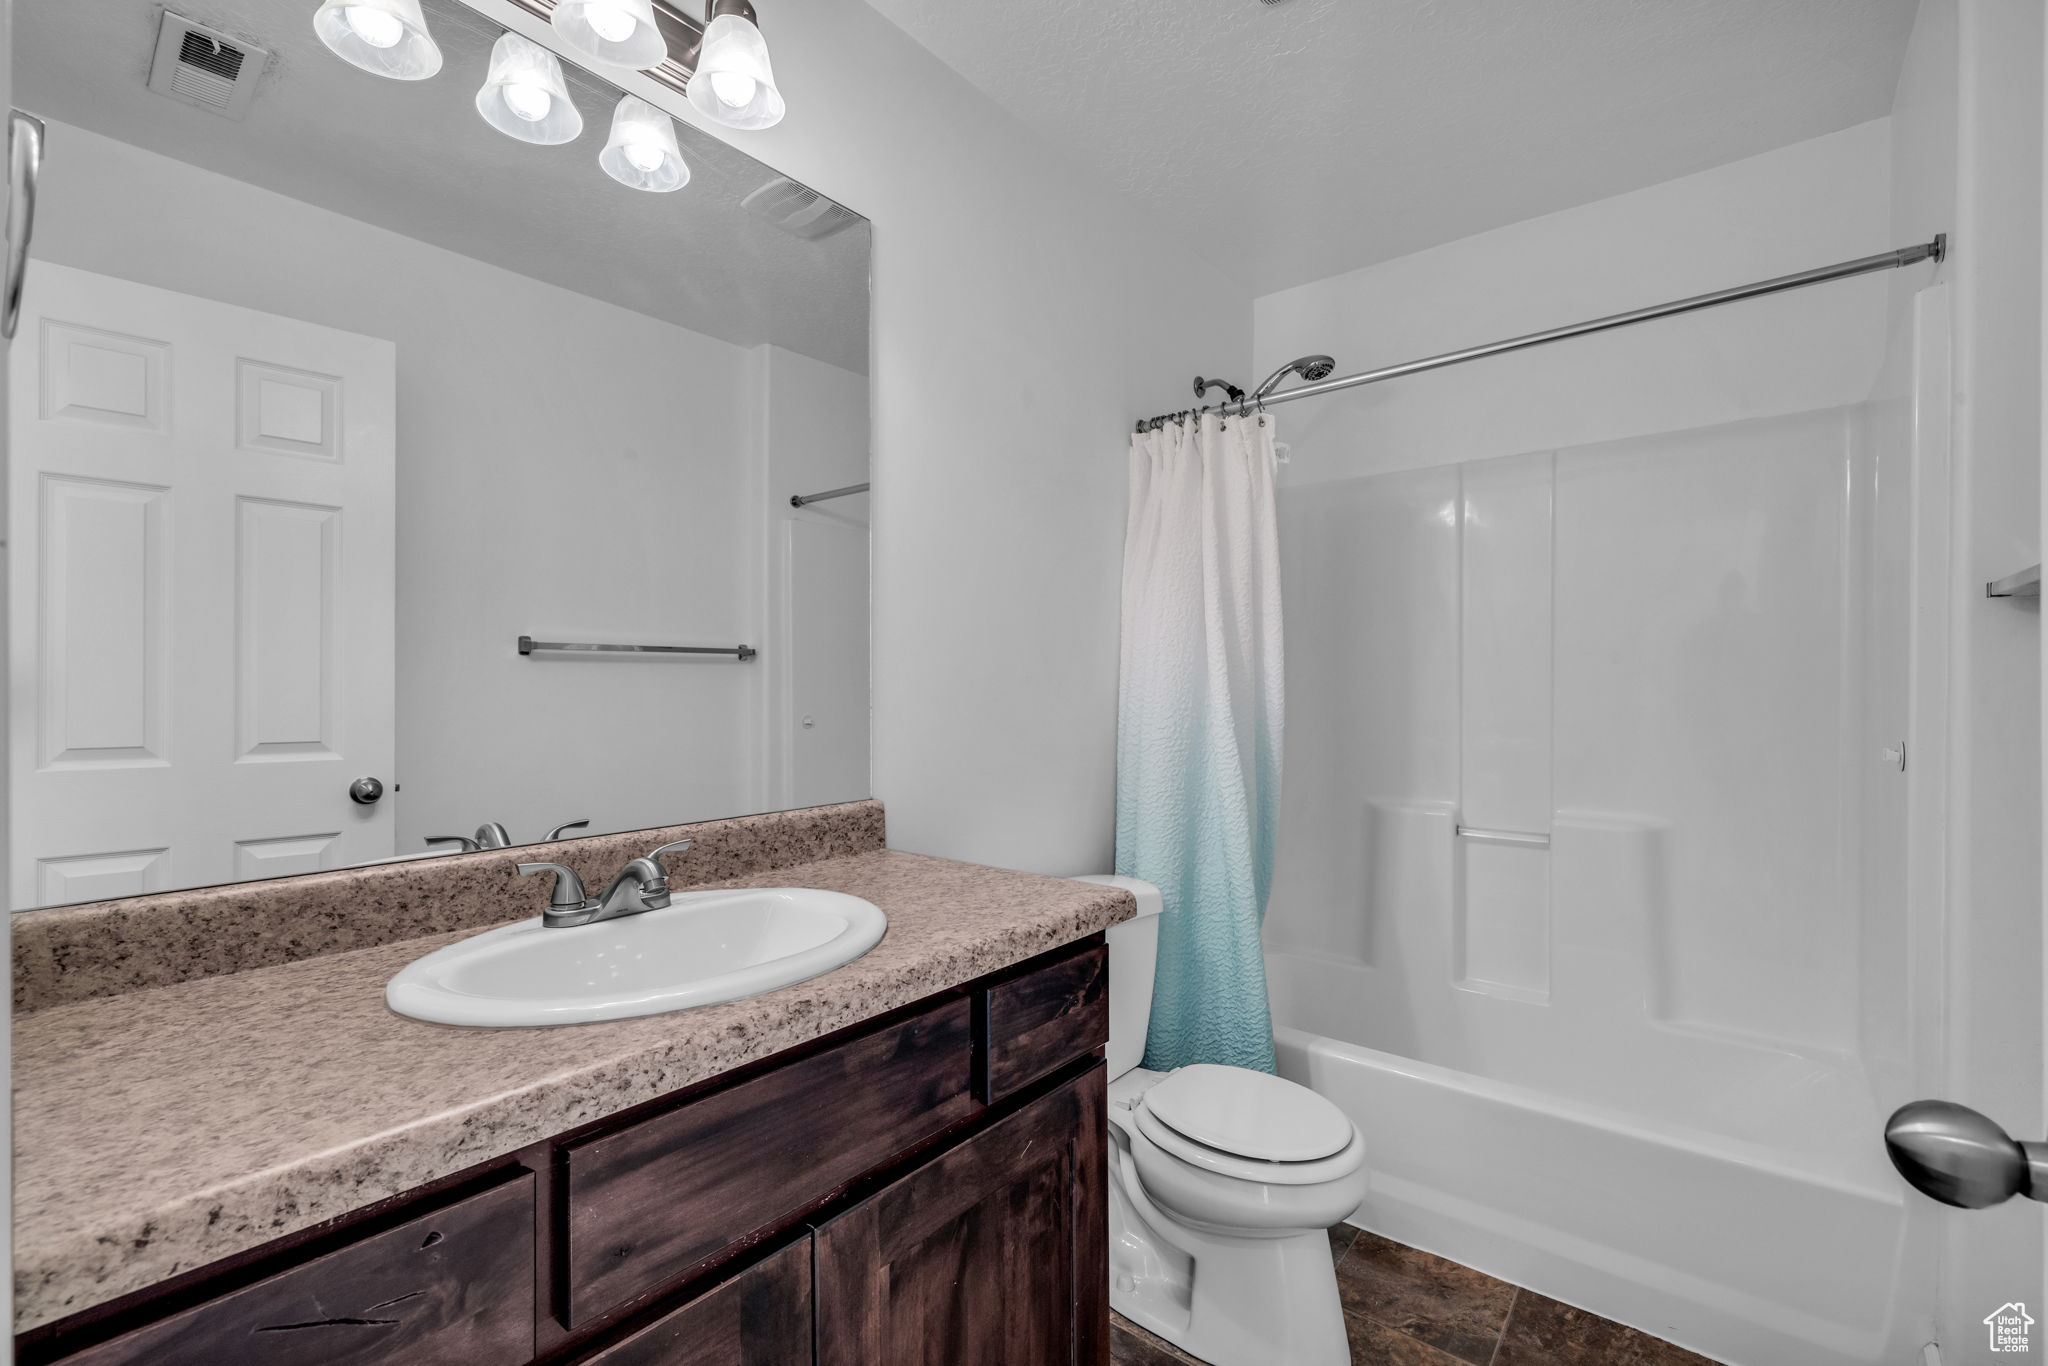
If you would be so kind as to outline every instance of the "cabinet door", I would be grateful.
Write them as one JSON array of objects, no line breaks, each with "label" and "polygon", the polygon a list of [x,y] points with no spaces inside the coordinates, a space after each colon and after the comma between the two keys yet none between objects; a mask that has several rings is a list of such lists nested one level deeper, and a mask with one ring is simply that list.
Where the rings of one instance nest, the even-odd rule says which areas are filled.
[{"label": "cabinet door", "polygon": [[690,1102],[674,1110],[565,1147],[567,1325],[575,1328],[732,1252],[760,1230],[822,1201],[869,1172],[880,1170],[980,1109],[972,1095],[973,1029],[969,1003],[962,998]]},{"label": "cabinet door", "polygon": [[811,1241],[806,1237],[622,1341],[585,1359],[580,1366],[812,1366]]},{"label": "cabinet door", "polygon": [[916,1170],[818,1230],[816,1237],[817,1366],[1100,1366],[1107,1362],[1106,1083],[1102,1065]]}]

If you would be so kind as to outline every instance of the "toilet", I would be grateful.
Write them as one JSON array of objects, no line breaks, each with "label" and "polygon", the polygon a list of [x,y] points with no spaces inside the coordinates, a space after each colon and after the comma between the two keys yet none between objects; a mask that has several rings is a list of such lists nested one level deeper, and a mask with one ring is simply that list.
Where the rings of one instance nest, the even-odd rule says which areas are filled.
[{"label": "toilet", "polygon": [[1108,930],[1110,966],[1109,1115],[1111,1305],[1118,1313],[1212,1366],[1348,1366],[1350,1356],[1326,1229],[1353,1214],[1367,1191],[1364,1139],[1339,1107],[1307,1088],[1266,1073],[1203,1063],[1163,1073],[1140,1068],[1149,1021],[1162,898],[1157,886],[1132,878],[1101,875],[1077,879],[1130,890],[1138,904],[1138,917]]}]

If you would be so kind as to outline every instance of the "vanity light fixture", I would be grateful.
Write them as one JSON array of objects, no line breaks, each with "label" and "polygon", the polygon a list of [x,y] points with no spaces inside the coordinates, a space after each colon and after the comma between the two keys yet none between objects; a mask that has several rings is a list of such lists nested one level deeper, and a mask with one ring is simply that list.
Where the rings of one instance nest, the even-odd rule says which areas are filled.
[{"label": "vanity light fixture", "polygon": [[556,145],[573,141],[583,132],[583,120],[569,96],[560,63],[551,50],[509,31],[495,45],[487,79],[476,98],[477,110],[494,128],[522,141],[544,145]]},{"label": "vanity light fixture", "polygon": [[673,119],[659,108],[631,94],[623,96],[615,110],[607,143],[600,155],[600,165],[615,181],[632,188],[661,193],[679,190],[690,181],[691,173],[679,150]]},{"label": "vanity light fixture", "polygon": [[659,66],[667,57],[667,43],[656,23],[653,0],[559,0],[549,18],[552,28],[572,54],[612,66],[643,70]]},{"label": "vanity light fixture", "polygon": [[313,18],[316,33],[327,47],[355,66],[375,74],[402,80],[424,80],[438,73],[443,63],[442,54],[428,31],[419,0],[324,0]]},{"label": "vanity light fixture", "polygon": [[775,85],[766,44],[757,25],[757,15],[748,0],[709,0],[707,25],[700,41],[696,63],[685,94],[698,113],[719,124],[741,130],[756,130],[773,126],[783,118],[786,104]]}]

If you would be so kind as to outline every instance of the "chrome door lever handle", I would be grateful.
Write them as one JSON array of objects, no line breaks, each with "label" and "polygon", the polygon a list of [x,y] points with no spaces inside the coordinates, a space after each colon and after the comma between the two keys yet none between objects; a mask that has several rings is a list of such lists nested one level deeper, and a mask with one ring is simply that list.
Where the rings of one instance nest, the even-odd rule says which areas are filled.
[{"label": "chrome door lever handle", "polygon": [[6,253],[4,282],[0,282],[0,339],[12,339],[16,333],[28,261],[28,251],[35,218],[37,188],[43,154],[45,126],[41,120],[17,110],[11,112],[8,127],[9,195],[6,216]]},{"label": "chrome door lever handle", "polygon": [[1946,1101],[1920,1100],[1899,1108],[1886,1123],[1885,1142],[1893,1165],[1910,1184],[1932,1198],[1955,1207],[1975,1209],[1996,1205],[2018,1194],[2048,1202],[2048,1142],[2024,1142],[2012,1139],[1997,1123],[1972,1109]]}]

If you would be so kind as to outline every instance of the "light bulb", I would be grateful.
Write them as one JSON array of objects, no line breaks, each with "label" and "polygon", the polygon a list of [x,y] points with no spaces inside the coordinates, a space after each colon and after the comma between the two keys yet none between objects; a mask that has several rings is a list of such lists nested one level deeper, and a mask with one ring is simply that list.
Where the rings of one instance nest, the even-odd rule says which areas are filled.
[{"label": "light bulb", "polygon": [[314,31],[324,45],[342,59],[364,71],[391,79],[422,80],[433,76],[442,68],[443,56],[430,34],[418,0],[323,0],[313,17]]},{"label": "light bulb", "polygon": [[758,28],[744,14],[729,11],[715,14],[700,39],[697,67],[684,95],[699,113],[717,124],[738,129],[759,129],[773,126],[784,116],[785,103],[775,84],[766,44]]},{"label": "light bulb", "polygon": [[615,6],[603,4],[590,4],[583,10],[583,18],[592,30],[605,42],[620,43],[632,37],[638,23],[633,15]]},{"label": "light bulb", "polygon": [[537,122],[547,117],[552,107],[553,98],[549,91],[536,84],[525,82],[513,82],[504,86],[504,100],[507,107],[518,117],[528,122]]},{"label": "light bulb", "polygon": [[711,74],[712,90],[722,104],[732,108],[744,108],[754,100],[758,89],[758,82],[751,76],[743,73],[720,71]]},{"label": "light bulb", "polygon": [[609,137],[598,158],[601,168],[617,182],[637,190],[659,193],[676,191],[688,183],[691,174],[678,145],[674,120],[660,108],[629,94],[623,96],[614,111]]},{"label": "light bulb", "polygon": [[404,24],[398,17],[385,11],[356,4],[345,9],[344,16],[350,30],[368,46],[381,50],[395,47],[405,36]]},{"label": "light bulb", "polygon": [[621,150],[628,163],[643,173],[652,173],[660,169],[666,159],[666,151],[654,142],[634,140],[624,143]]}]

